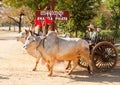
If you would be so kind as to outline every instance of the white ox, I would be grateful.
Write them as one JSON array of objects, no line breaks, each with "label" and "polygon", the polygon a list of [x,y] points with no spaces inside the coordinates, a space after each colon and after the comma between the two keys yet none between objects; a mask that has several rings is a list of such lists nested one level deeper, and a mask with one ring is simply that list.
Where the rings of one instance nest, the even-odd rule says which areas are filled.
[{"label": "white ox", "polygon": [[[36,58],[36,63],[33,69],[31,70],[36,71],[39,61],[41,60],[41,62],[44,62],[39,51],[37,49],[36,51],[36,47],[35,49],[27,49],[28,54],[29,54],[35,58]],[[17,40],[18,41],[22,42],[24,44],[27,37],[28,37],[30,30],[26,30],[25,28],[25,30],[21,32],[16,36]],[[58,35],[58,37],[61,37],[63,38],[70,37],[66,34],[61,34],[63,35]],[[69,62],[66,68],[67,69],[71,66],[70,63],[72,62]],[[39,35],[42,35],[42,32],[39,32]],[[34,33],[33,32],[33,34],[34,34]]]},{"label": "white ox", "polygon": [[[40,59],[42,60],[41,57],[42,59],[40,52],[38,50],[34,49],[27,49],[28,54],[29,54],[34,57],[36,58],[36,63],[33,69],[33,71],[36,71],[37,67],[38,64]],[[19,41],[23,43],[24,45],[25,41],[26,37],[27,38],[29,34],[29,30],[27,30],[20,32],[17,36],[17,41]],[[42,35],[42,34],[41,33],[41,35]]]},{"label": "white ox", "polygon": [[47,75],[51,76],[53,72],[53,68],[56,60],[62,60],[69,61],[73,61],[74,65],[73,66],[70,70],[68,74],[70,74],[73,70],[78,64],[78,60],[80,59],[80,56],[81,58],[82,56],[88,65],[90,69],[89,72],[91,75],[93,71],[92,66],[92,64],[90,58],[90,54],[89,47],[88,43],[84,40],[80,38],[62,38],[58,37],[56,33],[54,32],[50,32],[45,38],[41,36],[41,37],[36,36],[32,35],[32,34],[28,36],[25,42],[24,47],[25,48],[28,50],[29,49],[37,49],[40,53],[43,59],[48,63],[47,68],[48,66],[49,74]]}]

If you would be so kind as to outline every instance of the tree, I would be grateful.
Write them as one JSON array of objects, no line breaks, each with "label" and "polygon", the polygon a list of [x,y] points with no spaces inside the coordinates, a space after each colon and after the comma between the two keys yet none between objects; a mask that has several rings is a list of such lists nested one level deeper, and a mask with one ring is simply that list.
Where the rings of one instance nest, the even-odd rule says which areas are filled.
[{"label": "tree", "polygon": [[92,19],[92,22],[97,26],[99,26],[103,29],[110,29],[111,17],[111,13],[106,4],[106,2],[101,2],[101,4],[99,8],[98,8],[96,12],[97,14],[98,15],[93,18],[95,19]]},{"label": "tree", "polygon": [[120,23],[120,0],[106,0],[107,3],[109,8],[110,8],[112,16],[111,17],[113,25],[113,29],[114,27],[118,29],[120,24],[119,21]]},{"label": "tree", "polygon": [[[99,5],[101,1],[102,0],[54,0],[55,2],[55,10],[69,10],[70,12],[70,22],[66,23],[63,23],[67,25],[65,26],[69,26],[70,29],[71,27],[71,31],[74,32],[74,31],[76,32],[76,36],[78,35],[78,31],[83,32],[86,30],[86,27],[91,21],[96,14],[96,10]],[[33,14],[37,9],[42,10],[44,9],[45,11],[46,9],[49,10],[51,6],[50,7],[50,2],[53,0],[34,0],[36,1],[32,0],[3,0],[5,3],[11,6],[16,7],[21,7],[23,5],[29,7],[31,10]],[[68,25],[69,23],[70,25],[70,26]]]},{"label": "tree", "polygon": [[16,8],[20,8],[24,6],[28,7],[29,8],[31,12],[29,12],[30,14],[28,15],[32,14],[32,16],[28,16],[27,14],[29,13],[25,14],[26,12],[27,11],[23,9],[21,9],[25,11],[23,12],[24,11],[20,11],[18,15],[19,17],[19,21],[15,20],[16,19],[10,16],[8,17],[15,21],[19,24],[19,33],[21,30],[21,15],[25,15],[29,17],[28,18],[32,24],[33,24],[33,23],[35,16],[35,11],[39,9],[42,9],[40,10],[47,8],[49,5],[49,0],[34,0],[36,1],[32,0],[3,0],[4,3],[12,7]]},{"label": "tree", "polygon": [[69,28],[72,28],[71,31],[75,31],[75,34],[77,38],[78,32],[79,31],[84,32],[86,30],[86,26],[89,24],[96,14],[96,10],[97,8],[100,4],[100,0],[58,0],[60,1],[56,3],[58,3],[56,7],[56,9],[62,10],[66,9],[70,11],[70,18],[71,22],[75,25],[70,25],[73,26]]}]

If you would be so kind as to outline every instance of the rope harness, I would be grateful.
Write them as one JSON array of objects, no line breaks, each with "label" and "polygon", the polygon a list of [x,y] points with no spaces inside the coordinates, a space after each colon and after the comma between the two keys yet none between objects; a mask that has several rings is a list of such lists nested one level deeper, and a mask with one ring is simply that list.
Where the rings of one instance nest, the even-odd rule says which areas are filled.
[{"label": "rope harness", "polygon": [[45,46],[44,43],[46,38],[47,37],[44,38],[40,40],[38,45],[37,48],[40,46],[41,43],[44,49]]}]

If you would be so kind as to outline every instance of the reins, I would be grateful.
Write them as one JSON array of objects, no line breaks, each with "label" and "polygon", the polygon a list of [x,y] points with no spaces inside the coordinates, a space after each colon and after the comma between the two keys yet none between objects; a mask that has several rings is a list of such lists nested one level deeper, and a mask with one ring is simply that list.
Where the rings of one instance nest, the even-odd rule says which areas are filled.
[{"label": "reins", "polygon": [[44,46],[45,48],[44,43],[46,38],[44,38],[40,40],[38,45],[37,48],[40,46],[41,43],[44,49]]}]

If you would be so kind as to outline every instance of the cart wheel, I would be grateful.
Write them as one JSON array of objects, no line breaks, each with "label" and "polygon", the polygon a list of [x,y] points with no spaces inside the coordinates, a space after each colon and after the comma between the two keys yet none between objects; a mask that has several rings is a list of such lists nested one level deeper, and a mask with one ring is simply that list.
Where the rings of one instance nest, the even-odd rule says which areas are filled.
[{"label": "cart wheel", "polygon": [[93,69],[96,71],[106,71],[111,70],[114,66],[115,68],[115,64],[116,66],[118,56],[117,51],[113,44],[109,43],[111,42],[104,41],[102,42],[101,42],[95,45],[95,47],[93,48],[91,56],[92,58]]},{"label": "cart wheel", "polygon": [[87,68],[88,66],[84,59],[82,58],[80,58],[78,62],[78,64],[80,67]]}]

